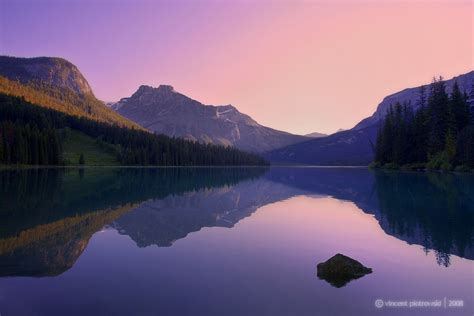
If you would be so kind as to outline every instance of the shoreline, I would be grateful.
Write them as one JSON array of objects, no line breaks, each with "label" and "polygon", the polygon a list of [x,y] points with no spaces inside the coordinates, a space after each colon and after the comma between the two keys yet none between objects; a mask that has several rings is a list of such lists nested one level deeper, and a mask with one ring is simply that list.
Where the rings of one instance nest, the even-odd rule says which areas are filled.
[{"label": "shoreline", "polygon": [[373,167],[368,166],[370,167],[367,168],[372,171],[394,172],[398,172],[419,173],[432,173],[453,174],[474,174],[474,170],[467,170],[463,171],[459,170],[452,170],[430,169],[410,169],[408,168],[404,169],[403,167],[395,168]]},{"label": "shoreline", "polygon": [[183,165],[179,166],[153,166],[139,165],[141,166],[133,165],[129,166],[117,165],[86,165],[82,166],[78,165],[70,165],[66,166],[60,165],[0,165],[0,171],[5,170],[17,170],[40,169],[97,169],[101,168],[114,169],[170,169],[174,168],[185,169],[197,168],[204,169],[215,169],[234,168],[238,169],[249,168],[299,168],[303,169],[307,168],[322,169],[366,169],[370,171],[396,172],[411,173],[432,173],[455,174],[474,174],[474,170],[462,171],[451,170],[421,169],[414,170],[410,169],[404,169],[403,167],[395,168],[374,167],[368,166],[344,166],[310,165],[205,165],[187,166]]},{"label": "shoreline", "polygon": [[330,166],[308,165],[205,165],[187,166],[183,165],[177,166],[153,166],[139,165],[141,166],[133,165],[129,166],[119,165],[70,165],[66,166],[58,165],[0,165],[0,170],[13,169],[79,169],[102,168],[132,168],[143,169],[166,168],[309,168],[332,169],[370,169],[369,166]]}]

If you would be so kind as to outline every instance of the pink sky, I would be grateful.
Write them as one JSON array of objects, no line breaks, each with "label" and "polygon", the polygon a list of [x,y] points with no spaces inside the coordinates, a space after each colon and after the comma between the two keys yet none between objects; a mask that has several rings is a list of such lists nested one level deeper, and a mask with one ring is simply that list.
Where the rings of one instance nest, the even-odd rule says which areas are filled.
[{"label": "pink sky", "polygon": [[372,114],[384,96],[405,88],[429,82],[434,74],[449,77],[473,70],[473,2],[439,1],[250,1],[136,1],[126,0],[50,1],[2,0],[0,7],[0,53],[18,56],[61,56],[76,64],[87,78],[100,100],[113,101],[130,95],[142,84],[154,85],[171,84],[178,91],[207,104],[232,104],[264,125],[294,133],[333,132],[340,128],[350,128],[363,118]]}]

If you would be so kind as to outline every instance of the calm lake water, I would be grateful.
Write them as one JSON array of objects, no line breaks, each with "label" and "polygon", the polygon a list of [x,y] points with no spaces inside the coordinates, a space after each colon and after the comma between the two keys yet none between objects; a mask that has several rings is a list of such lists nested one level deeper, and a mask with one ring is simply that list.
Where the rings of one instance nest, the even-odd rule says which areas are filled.
[{"label": "calm lake water", "polygon": [[[0,311],[1,316],[18,315],[416,315],[473,315],[474,257],[474,175],[377,172],[354,168],[274,168],[190,168],[122,169],[106,168],[74,169],[6,170],[0,172]],[[374,269],[372,273],[338,288],[316,277],[316,265],[338,253],[343,253]],[[389,301],[409,303],[414,300],[432,302],[440,307],[391,307]],[[375,300],[382,300],[383,307],[377,309]]]}]

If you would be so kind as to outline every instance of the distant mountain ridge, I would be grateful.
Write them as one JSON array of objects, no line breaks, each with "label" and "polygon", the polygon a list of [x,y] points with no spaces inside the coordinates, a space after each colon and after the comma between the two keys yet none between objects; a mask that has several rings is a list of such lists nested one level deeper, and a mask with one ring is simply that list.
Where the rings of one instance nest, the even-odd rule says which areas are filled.
[{"label": "distant mountain ridge", "polygon": [[228,146],[234,146],[240,149],[255,152],[261,152],[270,150],[306,140],[306,137],[276,130],[259,124],[249,116],[240,112],[232,105],[215,106],[211,105],[205,105],[182,94],[175,91],[173,87],[168,85],[161,85],[157,88],[143,85],[130,97],[123,98],[115,104],[111,104],[111,108],[121,115],[154,132],[174,137],[180,137],[206,143],[213,143]]},{"label": "distant mountain ridge", "polygon": [[[419,87],[408,88],[385,97],[379,105],[373,115],[360,121],[356,126],[351,129],[335,133],[326,137],[313,139],[274,150],[265,153],[265,157],[275,164],[297,164],[320,165],[367,165],[374,160],[374,145],[379,126],[387,111],[390,107],[398,102],[402,103],[409,103],[412,107],[416,109],[416,101],[418,97]],[[474,80],[474,70],[465,74],[460,75],[445,81],[447,93],[451,92],[454,81],[457,81],[461,90],[470,93]],[[429,95],[429,89],[426,90],[427,96]],[[474,107],[474,99],[472,103]]]},{"label": "distant mountain ridge", "polygon": [[314,133],[310,133],[305,135],[304,136],[312,138],[319,138],[328,136],[328,134],[316,132],[312,132]]}]

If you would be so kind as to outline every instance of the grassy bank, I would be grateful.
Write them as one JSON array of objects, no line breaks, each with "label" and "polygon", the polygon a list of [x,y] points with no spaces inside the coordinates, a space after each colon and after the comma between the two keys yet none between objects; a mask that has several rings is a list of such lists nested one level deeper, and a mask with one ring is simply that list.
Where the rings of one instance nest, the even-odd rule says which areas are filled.
[{"label": "grassy bank", "polygon": [[96,166],[117,166],[121,163],[117,160],[119,149],[110,144],[102,142],[86,135],[86,134],[73,130],[67,129],[62,132],[63,136],[63,158],[65,165],[73,166],[80,165],[80,158],[82,153],[84,163],[81,165]]}]

